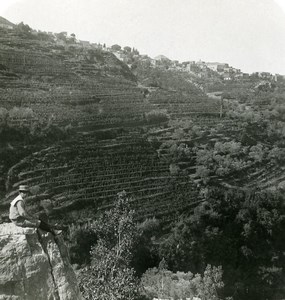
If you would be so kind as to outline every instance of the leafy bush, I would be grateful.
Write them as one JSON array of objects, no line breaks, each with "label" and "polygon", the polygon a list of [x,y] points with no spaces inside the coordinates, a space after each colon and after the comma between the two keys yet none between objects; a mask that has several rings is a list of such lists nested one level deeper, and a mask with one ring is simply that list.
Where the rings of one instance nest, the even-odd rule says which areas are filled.
[{"label": "leafy bush", "polygon": [[155,123],[164,122],[168,120],[169,119],[169,115],[168,115],[166,110],[161,110],[157,109],[149,112],[145,115],[147,122],[151,123]]},{"label": "leafy bush", "polygon": [[73,130],[72,126],[66,126],[62,128],[56,125],[51,118],[47,121],[43,121],[39,120],[32,109],[27,107],[14,107],[8,111],[4,108],[0,107],[0,141],[4,142],[19,141],[34,142],[41,141],[44,139],[47,141],[56,141],[64,139],[69,135],[73,134]]},{"label": "leafy bush", "polygon": [[149,269],[142,277],[141,281],[143,292],[148,299],[158,298],[167,299],[172,298],[177,299],[181,299],[197,297],[202,300],[216,300],[220,299],[218,294],[219,290],[223,288],[224,285],[222,279],[222,267],[213,267],[208,264],[203,274],[204,275],[196,274],[195,276],[190,272],[173,272],[168,270],[160,265],[158,268]]},{"label": "leafy bush", "polygon": [[4,108],[0,107],[0,125],[2,128],[5,124],[6,125],[9,114],[8,110]]},{"label": "leafy bush", "polygon": [[13,107],[9,112],[9,118],[26,119],[33,118],[34,116],[33,110],[30,108],[17,107]]},{"label": "leafy bush", "polygon": [[[196,160],[198,167],[196,173],[196,175],[206,181],[208,176],[214,174],[220,176],[225,176],[231,172],[240,170],[248,165],[249,163],[247,159],[248,158],[259,161],[263,159],[263,153],[262,148],[256,146],[251,148],[250,153],[248,148],[243,146],[238,142],[230,141],[232,142],[216,142],[212,149],[211,147],[200,149],[196,149]],[[250,154],[249,157],[245,156],[249,152]]]},{"label": "leafy bush", "polygon": [[92,248],[96,243],[97,237],[96,235],[90,228],[73,225],[74,226],[70,226],[69,231],[69,236],[70,246],[69,244],[71,263],[74,264],[83,265],[90,264],[91,261],[90,252]]}]

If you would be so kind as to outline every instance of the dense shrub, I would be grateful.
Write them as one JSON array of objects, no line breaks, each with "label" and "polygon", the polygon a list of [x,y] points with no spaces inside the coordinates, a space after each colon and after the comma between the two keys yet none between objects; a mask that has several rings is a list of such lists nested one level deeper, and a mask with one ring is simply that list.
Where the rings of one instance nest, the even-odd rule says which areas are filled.
[{"label": "dense shrub", "polygon": [[28,142],[39,142],[43,140],[55,142],[64,139],[69,135],[73,134],[72,126],[66,126],[62,128],[55,124],[54,124],[52,119],[47,120],[46,122],[39,120],[32,109],[27,107],[14,107],[8,111],[7,109],[0,107],[0,141],[3,142],[23,141]]},{"label": "dense shrub", "polygon": [[157,110],[153,110],[145,114],[145,115],[147,122],[151,123],[155,123],[164,122],[168,120],[169,119],[169,115],[168,115],[166,110],[162,110],[156,109]]},{"label": "dense shrub", "polygon": [[162,299],[192,299],[193,297],[197,297],[202,300],[216,300],[220,299],[218,292],[224,285],[222,279],[222,267],[213,267],[209,265],[206,268],[203,275],[198,274],[194,275],[190,272],[173,272],[166,269],[168,268],[162,268],[161,265],[157,268],[150,269],[143,275],[141,283],[143,290],[143,294],[149,299],[159,298]]},{"label": "dense shrub", "polygon": [[90,264],[91,260],[90,252],[93,246],[96,244],[97,238],[96,234],[90,228],[73,225],[69,229],[70,233],[68,238],[69,242],[70,255],[71,263],[74,264],[81,265],[85,265]]},{"label": "dense shrub", "polygon": [[285,223],[284,196],[275,192],[269,192],[233,190],[225,190],[212,188],[204,196],[204,201],[195,208],[193,212],[177,223],[169,237],[160,245],[160,256],[167,260],[172,271],[180,271],[196,273],[202,273],[207,264],[222,266],[224,271],[225,296],[234,296],[234,299],[282,299],[284,295],[284,269],[285,261],[283,253],[285,249],[285,240],[284,229]]}]

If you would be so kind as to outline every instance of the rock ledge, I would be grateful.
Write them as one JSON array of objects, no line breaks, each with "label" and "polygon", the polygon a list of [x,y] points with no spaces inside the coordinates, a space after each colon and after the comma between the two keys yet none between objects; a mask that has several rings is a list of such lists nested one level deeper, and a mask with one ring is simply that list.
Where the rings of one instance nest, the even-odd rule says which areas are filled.
[{"label": "rock ledge", "polygon": [[79,290],[75,274],[70,264],[68,252],[61,236],[54,238],[50,233],[45,233],[39,230],[18,227],[11,223],[0,224],[0,300],[83,300]]}]

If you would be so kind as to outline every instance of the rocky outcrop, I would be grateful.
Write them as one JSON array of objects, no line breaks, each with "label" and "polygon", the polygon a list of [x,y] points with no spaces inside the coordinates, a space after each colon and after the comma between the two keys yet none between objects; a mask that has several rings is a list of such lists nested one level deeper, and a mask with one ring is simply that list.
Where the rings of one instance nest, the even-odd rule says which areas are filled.
[{"label": "rocky outcrop", "polygon": [[0,224],[0,300],[81,300],[82,296],[80,294],[75,274],[69,262],[68,252],[61,236],[54,237],[50,234],[35,229],[18,227],[11,223]]}]

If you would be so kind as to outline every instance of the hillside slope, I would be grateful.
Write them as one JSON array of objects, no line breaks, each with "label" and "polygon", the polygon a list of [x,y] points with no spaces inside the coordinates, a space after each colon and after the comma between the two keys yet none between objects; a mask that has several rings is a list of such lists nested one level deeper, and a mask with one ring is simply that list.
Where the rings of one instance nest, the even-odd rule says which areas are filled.
[{"label": "hillside slope", "polygon": [[[56,220],[64,216],[69,223],[79,219],[85,220],[92,217],[99,210],[109,206],[118,192],[125,190],[133,197],[140,217],[157,215],[170,220],[175,212],[191,204],[197,193],[187,177],[178,179],[169,172],[169,161],[159,158],[156,145],[148,141],[148,130],[167,126],[168,117],[175,118],[175,111],[160,103],[164,94],[173,95],[166,90],[160,89],[153,93],[149,99],[144,93],[144,89],[138,86],[134,75],[125,64],[121,62],[111,53],[96,48],[86,48],[75,43],[63,43],[46,36],[43,40],[26,29],[19,29],[12,30],[1,30],[0,59],[1,105],[0,109],[1,125],[1,161],[0,190],[5,199],[1,201],[1,215],[6,217],[9,202],[15,194],[19,184],[29,184],[34,192],[30,202],[30,209],[37,212],[40,200],[53,199]],[[194,99],[199,94],[177,91],[173,100],[176,106],[183,102],[184,109],[193,107],[193,101],[207,103],[207,97]]]},{"label": "hillside slope", "polygon": [[[208,97],[192,76],[185,72],[140,64],[132,72],[127,65],[117,59],[112,53],[95,47],[78,44],[75,40],[60,34],[51,35],[33,32],[27,25],[19,25],[12,29],[1,29],[0,48],[0,171],[1,217],[7,218],[9,202],[15,195],[20,184],[29,184],[34,192],[29,202],[31,211],[37,212],[42,200],[51,199],[54,206],[54,218],[68,222],[92,220],[97,212],[110,206],[118,192],[126,190],[132,198],[139,218],[155,216],[165,221],[171,221],[178,218],[180,212],[203,200],[203,188],[210,184],[241,188],[257,186],[262,181],[262,188],[277,187],[284,179],[282,153],[284,145],[282,110],[275,112],[274,107],[266,116],[254,106],[243,104],[241,100],[222,97]],[[282,95],[278,98],[276,104],[282,105]]]}]

